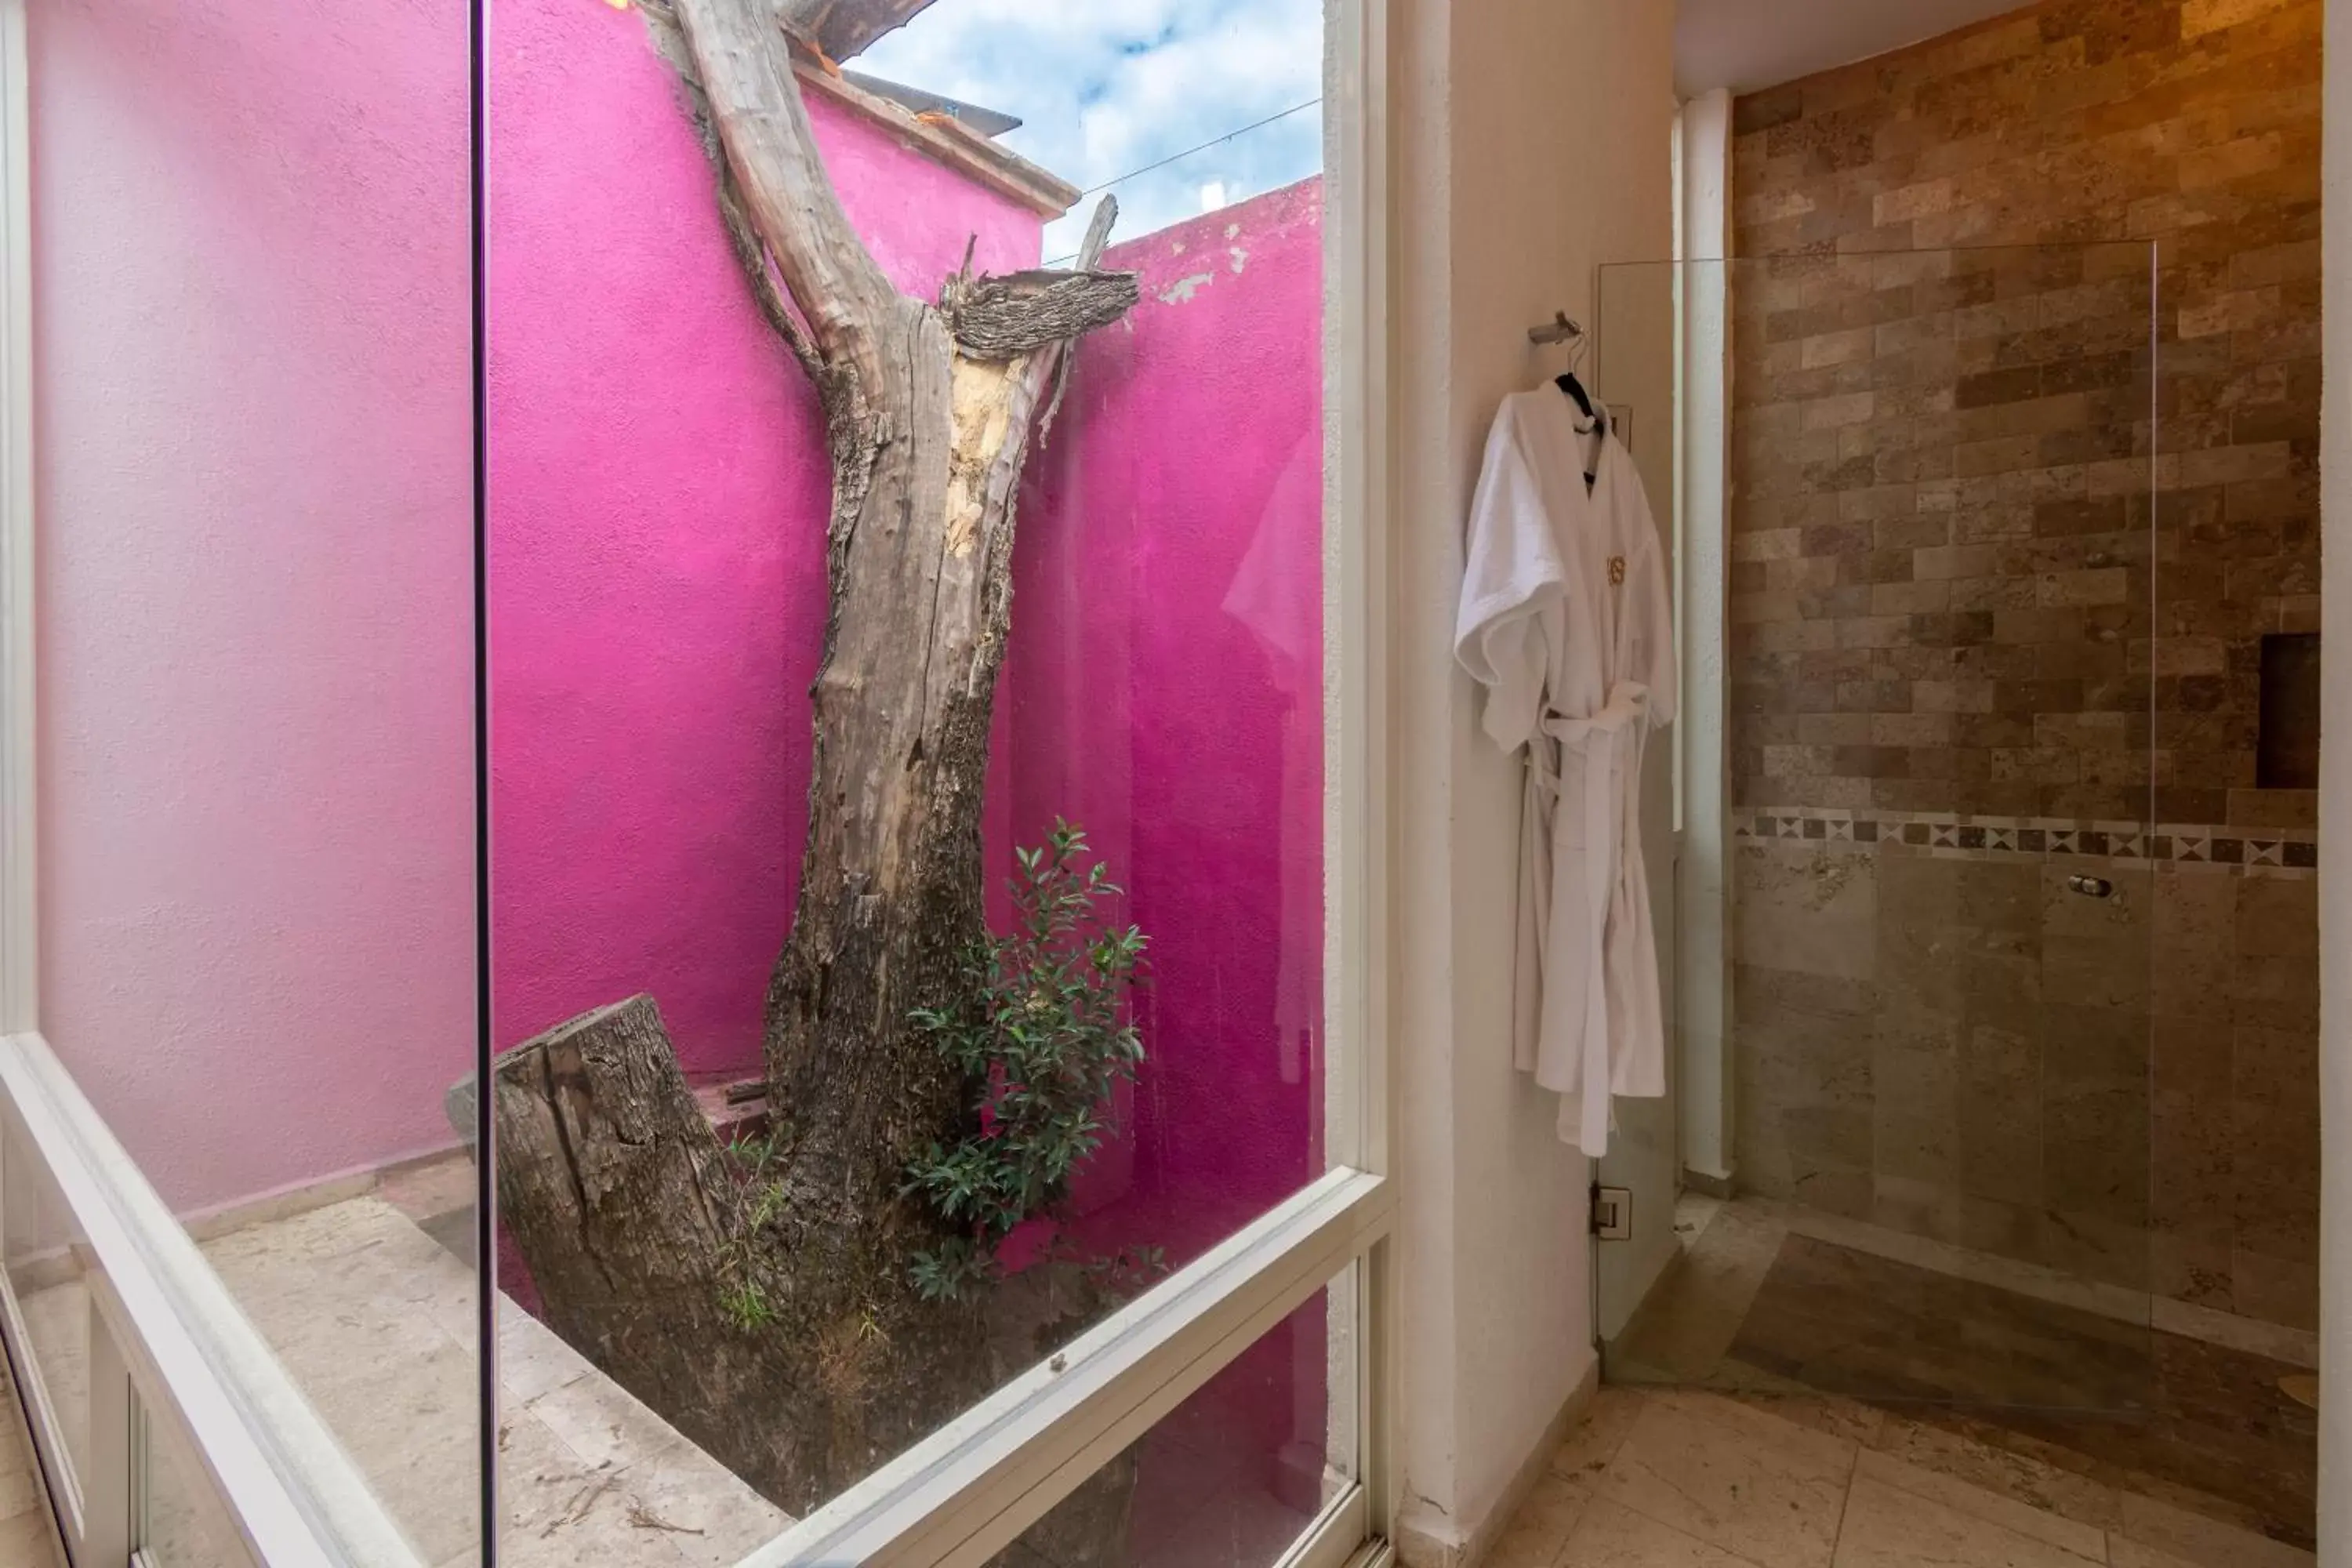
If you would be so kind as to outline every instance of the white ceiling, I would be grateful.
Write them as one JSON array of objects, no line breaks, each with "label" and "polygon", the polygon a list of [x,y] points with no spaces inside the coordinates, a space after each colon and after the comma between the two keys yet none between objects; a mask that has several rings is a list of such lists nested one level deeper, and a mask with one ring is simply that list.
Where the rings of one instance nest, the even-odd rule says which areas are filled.
[{"label": "white ceiling", "polygon": [[1892,50],[2021,6],[2021,0],[1680,0],[1676,36],[1678,89],[1686,98],[1723,86],[1737,91],[1753,90]]}]

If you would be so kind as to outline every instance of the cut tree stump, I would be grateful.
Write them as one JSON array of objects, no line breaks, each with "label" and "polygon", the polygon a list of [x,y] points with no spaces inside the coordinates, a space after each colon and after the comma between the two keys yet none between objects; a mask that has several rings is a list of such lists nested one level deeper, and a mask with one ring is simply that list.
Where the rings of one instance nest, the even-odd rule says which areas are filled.
[{"label": "cut tree stump", "polygon": [[703,1448],[756,1486],[773,1464],[771,1440],[754,1431],[778,1379],[793,1371],[767,1337],[736,1332],[724,1310],[723,1260],[737,1226],[738,1196],[725,1153],[688,1089],[654,1001],[641,995],[583,1016],[499,1057],[493,1064],[493,1114],[499,1209],[520,1238],[551,1328]]}]

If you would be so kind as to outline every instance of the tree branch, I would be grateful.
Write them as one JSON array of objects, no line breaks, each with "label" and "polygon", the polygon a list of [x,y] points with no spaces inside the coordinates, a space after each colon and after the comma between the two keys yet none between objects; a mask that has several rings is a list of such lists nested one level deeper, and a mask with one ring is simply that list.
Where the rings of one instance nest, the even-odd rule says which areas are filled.
[{"label": "tree branch", "polygon": [[731,247],[752,289],[763,316],[786,342],[805,372],[821,384],[825,369],[821,355],[772,271],[765,247],[755,234],[732,175],[722,161],[719,167],[719,204]]},{"label": "tree branch", "polygon": [[958,347],[968,358],[1006,362],[1115,323],[1136,304],[1140,295],[1135,273],[1030,270],[1003,277],[985,277],[967,282],[956,279],[944,292],[943,308]]},{"label": "tree branch", "polygon": [[767,0],[672,0],[742,212],[805,322],[814,349],[827,364],[847,364],[877,380],[876,325],[900,298],[856,235],[824,171],[793,69],[790,45]]},{"label": "tree branch", "polygon": [[[1107,194],[1097,205],[1077,258],[1078,269],[1087,272],[1095,272],[1105,251],[1119,209],[1116,197]],[[1037,438],[1040,447],[1047,445],[1067,388],[1074,357],[1067,344],[1057,350],[1053,395],[1040,420]]]}]

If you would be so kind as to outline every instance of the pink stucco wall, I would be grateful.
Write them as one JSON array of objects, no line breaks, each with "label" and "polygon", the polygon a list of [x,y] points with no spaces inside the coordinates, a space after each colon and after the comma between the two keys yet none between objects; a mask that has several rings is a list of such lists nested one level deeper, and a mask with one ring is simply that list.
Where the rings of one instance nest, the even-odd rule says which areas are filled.
[{"label": "pink stucco wall", "polygon": [[1000,764],[991,800],[992,843],[1034,842],[1058,813],[1086,825],[1131,894],[1131,917],[1152,939],[1152,986],[1143,1001],[1149,1061],[1129,1116],[1130,1136],[1082,1195],[1119,1211],[1088,1227],[1155,1240],[1183,1257],[1213,1243],[1319,1171],[1322,795],[1320,552],[1322,500],[1320,184],[1313,181],[1115,247],[1106,263],[1140,272],[1143,301],[1129,320],[1082,346],[1061,422],[1030,468],[1016,568],[1015,626],[1002,696]]},{"label": "pink stucco wall", "polygon": [[[693,1070],[754,1066],[767,972],[788,929],[804,824],[812,679],[822,637],[826,475],[814,400],[750,303],[712,211],[709,174],[635,15],[572,0],[507,0],[493,87],[492,483],[494,975],[499,1045],[640,989],[656,996]],[[1321,190],[1314,182],[1117,247],[1110,261],[1144,274],[1142,307],[1082,348],[1061,419],[1028,476],[987,824],[995,875],[1064,815],[1089,827],[1154,942],[1143,1080],[1121,1103],[1123,1131],[1081,1182],[1079,1242],[1156,1244],[1180,1264],[1299,1187],[1321,1166]],[[977,233],[983,268],[1034,264],[1040,221],[822,102],[814,106],[829,165],[854,219],[901,286],[929,294]],[[1224,1451],[1218,1476],[1320,1444],[1324,1365],[1320,1320],[1309,1312],[1271,1333],[1164,1442]],[[1240,1506],[1200,1463],[1170,1458],[1147,1494],[1163,1510]]]},{"label": "pink stucco wall", "polygon": [[[714,212],[710,172],[637,13],[575,0],[509,0],[499,6],[491,100],[491,605],[493,691],[494,997],[498,1045],[511,1045],[587,1007],[644,990],[657,996],[690,1070],[756,1064],[764,979],[788,928],[803,836],[813,681],[824,606],[824,536],[829,490],[820,418],[803,374],[756,313]],[[813,96],[811,114],[852,218],[899,286],[929,294],[979,235],[978,266],[1002,271],[1037,264],[1043,219],[904,148],[879,129]]]},{"label": "pink stucco wall", "polygon": [[470,1065],[474,1046],[466,6],[458,0],[270,6],[234,0],[30,0],[39,561],[43,1025],[58,1053],[169,1201],[184,1208],[218,1204],[447,1143],[441,1090]]},{"label": "pink stucco wall", "polygon": [[[1124,1114],[1125,1132],[1079,1184],[1076,1243],[1159,1245],[1181,1264],[1299,1188],[1323,1167],[1321,523],[1323,500],[1321,184],[1314,180],[1113,248],[1107,264],[1139,271],[1143,301],[1129,321],[1081,348],[1062,421],[1031,467],[1016,563],[1015,627],[1001,698],[999,765],[991,789],[991,847],[1032,842],[1058,813],[1086,824],[1129,891],[1131,918],[1152,937],[1153,984],[1142,1005],[1149,1060]],[[1319,1502],[1327,1392],[1325,1316],[1318,1301],[1280,1324],[1152,1434],[1143,1451],[1135,1540],[1139,1563],[1202,1538],[1231,1542],[1236,1561],[1274,1560]]]}]

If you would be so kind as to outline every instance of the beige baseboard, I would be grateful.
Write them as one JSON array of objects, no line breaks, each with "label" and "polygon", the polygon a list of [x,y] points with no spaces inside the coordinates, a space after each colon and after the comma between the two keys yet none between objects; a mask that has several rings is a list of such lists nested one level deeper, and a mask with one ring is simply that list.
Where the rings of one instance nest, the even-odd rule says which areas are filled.
[{"label": "beige baseboard", "polygon": [[457,1159],[471,1160],[464,1146],[453,1144],[342,1173],[183,1215],[181,1224],[199,1245],[260,1224],[289,1218],[376,1192],[385,1182]]},{"label": "beige baseboard", "polygon": [[1395,1546],[1398,1561],[1407,1568],[1475,1568],[1484,1562],[1547,1470],[1553,1457],[1591,1408],[1598,1394],[1601,1368],[1596,1356],[1500,1495],[1481,1519],[1466,1521],[1453,1521],[1431,1506],[1417,1508],[1410,1501],[1399,1519]]},{"label": "beige baseboard", "polygon": [[1738,1194],[1737,1175],[1728,1174],[1718,1176],[1685,1166],[1681,1173],[1684,1189],[1727,1202]]}]

